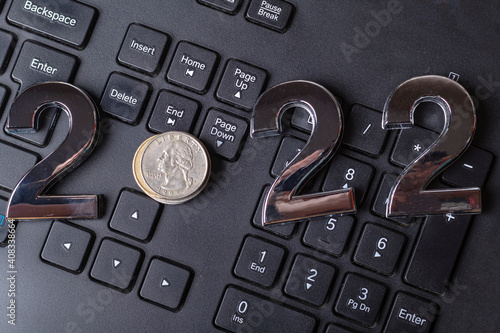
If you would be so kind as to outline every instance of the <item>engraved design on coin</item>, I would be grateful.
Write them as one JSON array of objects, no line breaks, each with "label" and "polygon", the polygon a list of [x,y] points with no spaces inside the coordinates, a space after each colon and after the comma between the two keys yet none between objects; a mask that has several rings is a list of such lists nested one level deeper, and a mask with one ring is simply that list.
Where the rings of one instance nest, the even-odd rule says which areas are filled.
[{"label": "engraved design on coin", "polygon": [[180,204],[193,198],[199,194],[207,183],[210,173],[210,160],[208,152],[202,143],[195,137],[188,133],[173,131],[156,135],[144,141],[138,149],[134,158],[133,166],[134,176],[138,184],[145,193],[152,198],[162,203],[169,204]]},{"label": "engraved design on coin", "polygon": [[159,163],[158,169],[165,174],[165,183],[160,187],[165,190],[172,190],[189,189],[193,183],[193,179],[187,175],[193,166],[193,154],[189,145],[181,141],[174,141],[167,144],[162,154],[158,159]]}]

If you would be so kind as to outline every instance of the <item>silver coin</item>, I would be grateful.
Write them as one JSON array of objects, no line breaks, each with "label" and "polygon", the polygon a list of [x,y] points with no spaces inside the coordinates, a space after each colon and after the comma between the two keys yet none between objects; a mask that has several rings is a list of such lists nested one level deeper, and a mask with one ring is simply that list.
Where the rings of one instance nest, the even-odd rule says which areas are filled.
[{"label": "silver coin", "polygon": [[204,188],[209,178],[211,166],[210,158],[206,149],[199,139],[190,134],[177,131],[172,131],[157,135],[145,141],[138,149],[134,158],[134,164],[133,168],[136,181],[146,194],[157,201],[166,204],[181,204],[196,197]]}]

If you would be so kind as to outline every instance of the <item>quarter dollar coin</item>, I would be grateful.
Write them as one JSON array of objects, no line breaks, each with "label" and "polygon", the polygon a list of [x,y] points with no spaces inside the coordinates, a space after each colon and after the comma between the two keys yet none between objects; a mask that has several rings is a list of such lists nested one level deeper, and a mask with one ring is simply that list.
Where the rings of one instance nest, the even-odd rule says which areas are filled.
[{"label": "quarter dollar coin", "polygon": [[172,131],[156,135],[144,141],[136,151],[133,162],[133,169],[134,177],[138,185],[148,196],[161,203],[174,205],[183,203],[194,198],[203,190],[209,179],[211,168],[211,161],[207,150],[199,139],[188,133],[177,131]]}]

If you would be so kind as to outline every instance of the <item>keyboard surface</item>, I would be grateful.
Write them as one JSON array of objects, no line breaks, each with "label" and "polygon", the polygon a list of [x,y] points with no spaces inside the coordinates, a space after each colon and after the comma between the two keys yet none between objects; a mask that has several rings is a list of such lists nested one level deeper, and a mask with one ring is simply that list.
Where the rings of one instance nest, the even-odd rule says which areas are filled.
[{"label": "keyboard surface", "polygon": [[[0,223],[0,300],[4,313],[0,322],[1,332],[327,332],[500,332],[499,238],[498,167],[500,80],[497,58],[500,51],[500,6],[497,2],[434,1],[372,1],[225,0],[145,1],[0,0],[0,127]],[[471,147],[431,185],[437,188],[482,187],[483,214],[386,219],[386,199],[397,174],[438,137],[445,120],[438,106],[426,102],[417,108],[413,129],[388,131],[381,128],[383,106],[390,93],[406,79],[429,74],[451,77],[465,87],[476,104],[477,130]],[[329,163],[302,189],[305,194],[350,187],[355,188],[357,214],[320,217],[296,223],[262,227],[261,219],[262,201],[273,181],[305,145],[313,124],[306,110],[298,109],[286,113],[281,136],[253,139],[249,134],[253,104],[261,93],[279,83],[296,79],[313,81],[326,87],[340,101],[345,119],[342,144]],[[68,115],[54,108],[43,111],[36,133],[9,133],[5,130],[10,109],[17,95],[31,85],[46,81],[68,81],[88,92],[100,110],[98,145],[87,160],[49,190],[50,194],[102,194],[103,216],[93,220],[20,221],[14,226],[5,219],[6,203],[17,183],[30,168],[61,145],[69,129]],[[191,132],[208,147],[213,167],[207,187],[195,199],[180,205],[162,205],[146,196],[134,180],[132,163],[136,150],[148,137],[171,130]]]}]

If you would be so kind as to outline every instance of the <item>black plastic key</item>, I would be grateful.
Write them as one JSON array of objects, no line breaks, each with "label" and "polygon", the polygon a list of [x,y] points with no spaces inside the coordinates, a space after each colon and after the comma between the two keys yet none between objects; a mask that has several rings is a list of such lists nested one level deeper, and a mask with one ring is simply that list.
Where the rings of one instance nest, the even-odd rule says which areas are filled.
[{"label": "black plastic key", "polygon": [[334,266],[300,254],[296,256],[289,276],[285,285],[284,292],[290,296],[301,300],[318,307],[322,305],[326,300],[330,290],[336,271]]},{"label": "black plastic key", "polygon": [[354,105],[352,109],[349,117],[346,121],[346,127],[343,143],[352,148],[360,151],[372,156],[377,156],[381,154],[385,146],[386,139],[389,133],[389,132],[381,128],[382,114],[383,113],[361,105]]},{"label": "black plastic key", "polygon": [[11,23],[39,34],[52,38],[69,45],[78,48],[83,48],[96,18],[96,10],[92,7],[86,5],[76,1],[60,0],[14,0],[10,8],[6,19]]},{"label": "black plastic key", "polygon": [[194,100],[180,95],[170,91],[162,90],[159,95],[153,110],[153,113],[148,124],[149,129],[155,132],[160,133],[171,131],[179,131],[190,132],[192,129],[200,109],[200,104]]},{"label": "black plastic key", "polygon": [[355,223],[355,220],[353,216],[346,215],[346,216],[325,217],[315,218],[309,222],[302,241],[307,245],[330,254],[337,256],[342,255],[349,240],[352,229]]},{"label": "black plastic key", "polygon": [[267,72],[262,69],[235,59],[232,59],[227,62],[226,68],[217,91],[216,95],[218,99],[229,104],[249,110],[251,110],[262,91],[267,80]]},{"label": "black plastic key", "polygon": [[425,221],[421,232],[412,255],[404,279],[409,283],[416,286],[438,294],[443,294],[451,283],[450,278],[472,218],[470,215],[454,215],[448,214],[444,216],[431,216]]},{"label": "black plastic key", "polygon": [[248,332],[271,333],[277,332],[296,333],[315,333],[316,321],[313,317],[301,311],[284,306],[283,303],[277,303],[231,286],[226,289],[215,319],[215,325],[231,332]]},{"label": "black plastic key", "polygon": [[1,75],[4,71],[10,58],[13,49],[14,39],[13,35],[5,31],[1,30],[0,31],[0,73]]},{"label": "black plastic key", "polygon": [[400,257],[405,243],[405,237],[401,234],[392,230],[373,224],[370,223],[366,224],[360,239],[358,247],[354,255],[354,261],[359,264],[367,267],[383,274],[390,275],[393,273]]},{"label": "black plastic key", "polygon": [[92,233],[82,228],[58,221],[54,221],[51,228],[41,254],[42,259],[58,267],[74,273],[80,273],[85,265],[89,253],[92,246],[94,237]]},{"label": "black plastic key", "polygon": [[427,148],[435,142],[439,135],[438,133],[416,126],[409,129],[401,130],[399,134],[393,151],[391,157],[391,162],[401,167],[405,167],[416,158],[422,154]]},{"label": "black plastic key", "polygon": [[197,0],[201,3],[221,11],[226,12],[230,14],[235,14],[237,11],[242,2],[242,0]]},{"label": "black plastic key", "polygon": [[248,20],[274,30],[281,32],[285,31],[290,23],[294,11],[294,7],[291,3],[280,0],[268,0],[264,1],[260,0],[252,0],[248,9],[246,16]]},{"label": "black plastic key", "polygon": [[382,284],[361,276],[352,274],[348,274],[345,280],[335,307],[335,311],[340,314],[355,321],[367,326],[373,326],[376,322],[383,305],[385,296],[388,288]]},{"label": "black plastic key", "polygon": [[358,205],[361,204],[371,182],[374,168],[367,164],[343,155],[336,154],[333,158],[324,183],[322,189],[324,191],[339,190],[337,189],[352,187],[355,191],[355,198]]},{"label": "black plastic key", "polygon": [[122,64],[142,72],[153,75],[157,73],[163,60],[168,47],[169,39],[168,35],[144,26],[136,24],[131,24],[124,39],[123,43],[118,56],[118,61]]},{"label": "black plastic key", "polygon": [[180,42],[178,46],[167,74],[167,79],[171,82],[187,88],[199,93],[204,93],[207,91],[218,63],[219,56],[217,53],[199,46],[186,42]]},{"label": "black plastic key", "polygon": [[143,111],[148,101],[151,88],[148,83],[120,73],[112,73],[109,79],[100,103],[102,110],[130,124],[137,124],[140,120]]},{"label": "black plastic key", "polygon": [[23,45],[12,73],[12,78],[22,85],[20,91],[22,91],[33,84],[48,81],[56,81],[71,82],[77,66],[77,59],[73,56],[51,48],[30,41],[26,41]]},{"label": "black plastic key", "polygon": [[242,148],[243,142],[247,132],[248,124],[246,120],[212,108],[209,112],[204,124],[199,138],[204,142],[207,147],[218,155],[232,161],[236,159],[239,153]]},{"label": "black plastic key", "polygon": [[282,247],[254,237],[247,237],[245,240],[234,269],[234,274],[242,278],[252,281],[265,287],[271,287],[274,283],[281,268],[282,262],[285,256],[285,251]]},{"label": "black plastic key", "polygon": [[159,258],[153,258],[147,272],[142,286],[140,292],[140,296],[149,301],[157,305],[162,306],[174,311],[179,310],[183,303],[190,285],[192,279],[192,275],[191,271],[175,263]]},{"label": "black plastic key", "polygon": [[438,304],[404,293],[398,293],[395,300],[387,323],[384,329],[385,333],[401,332],[412,333],[426,333],[431,332],[434,321],[439,310]]},{"label": "black plastic key", "polygon": [[0,142],[0,164],[2,172],[0,174],[0,187],[12,191],[17,184],[26,173],[29,170],[36,164],[37,160],[36,155]]},{"label": "black plastic key", "polygon": [[333,324],[328,326],[326,332],[324,333],[353,333],[354,331],[348,329],[340,326],[334,325]]},{"label": "black plastic key", "polygon": [[470,146],[460,158],[456,162],[443,172],[442,177],[443,181],[455,186],[464,187],[483,187],[485,183],[489,170],[490,172],[494,157],[490,152],[471,146]]},{"label": "black plastic key", "polygon": [[121,192],[116,208],[113,213],[110,223],[110,227],[117,231],[143,241],[149,240],[151,236],[160,211],[160,204],[146,196],[127,190]]},{"label": "black plastic key", "polygon": [[281,174],[285,167],[289,165],[289,164],[301,150],[305,146],[305,142],[296,138],[290,137],[285,137],[282,141],[273,165],[271,170],[271,174],[275,177]]},{"label": "black plastic key", "polygon": [[91,278],[110,287],[124,292],[128,292],[132,289],[138,274],[143,256],[142,251],[111,239],[106,238],[102,242],[90,273]]}]

